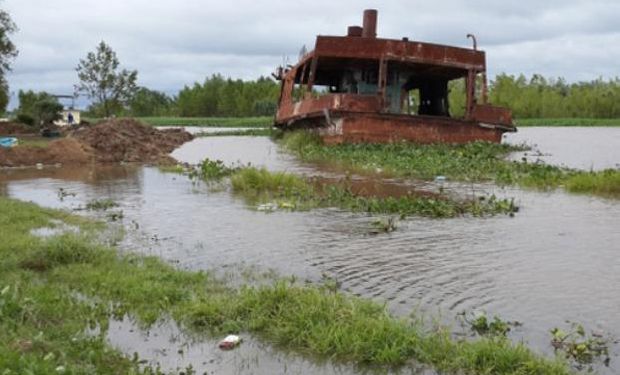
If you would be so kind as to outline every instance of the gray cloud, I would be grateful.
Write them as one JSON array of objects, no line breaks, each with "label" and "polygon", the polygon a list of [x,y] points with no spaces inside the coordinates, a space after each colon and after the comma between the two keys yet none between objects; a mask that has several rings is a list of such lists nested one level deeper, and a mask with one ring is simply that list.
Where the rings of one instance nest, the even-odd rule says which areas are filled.
[{"label": "gray cloud", "polygon": [[12,91],[23,89],[45,90],[56,93],[69,93],[76,82],[75,65],[103,39],[116,50],[124,67],[138,69],[140,85],[173,93],[216,72],[229,76],[249,79],[269,74],[286,54],[293,60],[303,44],[311,48],[316,34],[342,35],[348,25],[361,24],[361,10],[370,7],[379,9],[379,36],[398,38],[405,36],[418,40],[465,46],[471,45],[464,35],[475,32],[482,48],[486,50],[491,75],[501,72],[513,74],[538,72],[550,76],[563,76],[570,81],[619,76],[617,61],[620,57],[620,3],[615,0],[564,0],[504,2],[490,0],[382,1],[273,0],[260,2],[245,0],[240,1],[182,0],[178,2],[135,0],[86,1],[82,0],[11,0],[3,3],[21,30],[13,37],[21,52],[8,79]]}]

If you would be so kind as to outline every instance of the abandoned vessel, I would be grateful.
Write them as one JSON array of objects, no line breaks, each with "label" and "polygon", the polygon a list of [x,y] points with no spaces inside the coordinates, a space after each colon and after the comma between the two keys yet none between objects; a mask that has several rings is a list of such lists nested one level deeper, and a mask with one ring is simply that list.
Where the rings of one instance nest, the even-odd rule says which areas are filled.
[{"label": "abandoned vessel", "polygon": [[[301,53],[298,64],[278,68],[273,77],[281,81],[281,90],[274,126],[284,129],[310,128],[319,133],[326,143],[357,142],[391,142],[403,140],[425,143],[464,143],[480,140],[500,143],[503,132],[517,131],[512,122],[512,113],[507,109],[487,104],[486,61],[485,52],[477,50],[475,38],[472,34],[473,48],[469,49],[414,41],[376,38],[377,10],[364,10],[363,26],[349,26],[347,36],[317,36],[314,50]],[[465,99],[464,117],[451,117],[448,99],[449,81],[464,79]]]}]

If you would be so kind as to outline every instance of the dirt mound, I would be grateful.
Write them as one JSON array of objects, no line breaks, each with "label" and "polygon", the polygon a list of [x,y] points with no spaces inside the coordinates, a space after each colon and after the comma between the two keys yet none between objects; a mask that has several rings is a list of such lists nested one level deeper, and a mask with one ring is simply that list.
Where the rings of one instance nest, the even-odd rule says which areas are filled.
[{"label": "dirt mound", "polygon": [[24,124],[12,122],[0,122],[0,135],[15,135],[30,134],[34,134],[37,132],[33,128],[28,126]]},{"label": "dirt mound", "polygon": [[175,162],[168,154],[181,145],[193,138],[191,134],[181,129],[158,130],[133,119],[115,119],[99,123],[95,125],[82,127],[70,132],[69,136],[78,140],[93,149],[96,161],[101,163],[120,162],[137,162],[158,163]]},{"label": "dirt mound", "polygon": [[102,163],[139,162],[165,164],[173,164],[177,162],[168,154],[176,148],[194,138],[191,134],[181,129],[158,130],[133,119],[115,119],[89,126],[68,129],[66,138],[59,139],[51,142],[45,147],[30,145],[21,145],[8,149],[0,147],[0,167],[33,166],[40,163],[45,165],[58,164],[84,164],[94,162]]},{"label": "dirt mound", "polygon": [[0,166],[9,167],[32,166],[39,164],[49,165],[58,163],[63,164],[85,164],[94,161],[94,153],[91,148],[75,139],[68,138],[51,141],[48,147],[28,146],[19,146],[11,148],[0,148]]}]

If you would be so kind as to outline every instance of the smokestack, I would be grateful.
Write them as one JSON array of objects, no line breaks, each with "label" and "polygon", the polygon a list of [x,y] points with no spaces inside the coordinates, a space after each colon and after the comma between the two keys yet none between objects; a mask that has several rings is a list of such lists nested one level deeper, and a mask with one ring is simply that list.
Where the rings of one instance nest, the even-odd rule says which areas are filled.
[{"label": "smokestack", "polygon": [[364,10],[363,17],[363,31],[362,36],[369,38],[376,38],[377,16],[377,10],[373,9]]},{"label": "smokestack", "polygon": [[347,36],[352,37],[361,37],[363,33],[363,31],[362,27],[358,26],[349,26],[348,29]]}]

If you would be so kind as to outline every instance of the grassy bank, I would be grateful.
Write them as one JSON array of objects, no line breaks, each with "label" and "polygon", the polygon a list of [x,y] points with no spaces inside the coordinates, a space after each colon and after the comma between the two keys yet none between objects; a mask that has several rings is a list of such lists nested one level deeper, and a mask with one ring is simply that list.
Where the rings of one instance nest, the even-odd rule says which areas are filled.
[{"label": "grassy bank", "polygon": [[444,176],[451,180],[474,182],[492,181],[501,185],[517,185],[545,190],[563,187],[569,192],[599,195],[609,197],[620,197],[620,171],[614,170],[595,172],[579,171],[536,163],[509,161],[505,159],[510,152],[517,151],[522,148],[504,144],[474,143],[463,145],[417,145],[409,143],[381,144],[345,144],[333,146],[323,145],[317,137],[304,132],[286,133],[280,141],[285,147],[305,161],[337,163],[349,169],[371,172],[379,171],[392,175],[427,180],[431,180],[438,176]]},{"label": "grassy bank", "polygon": [[[229,117],[137,117],[137,119],[153,126],[190,126],[213,127],[255,127],[259,128],[270,127],[273,123],[273,117],[267,116],[262,117],[243,117],[239,118]],[[85,118],[88,122],[95,123],[101,121],[101,118]]]},{"label": "grassy bank", "polygon": [[399,195],[358,193],[353,187],[351,182],[346,180],[339,182],[311,179],[284,172],[270,172],[263,168],[247,167],[230,168],[220,162],[205,160],[194,173],[204,180],[218,180],[229,176],[233,192],[243,197],[250,205],[259,206],[266,210],[286,209],[291,210],[305,210],[323,207],[333,207],[355,212],[362,212],[374,214],[393,214],[403,216],[420,216],[438,218],[450,218],[464,215],[483,216],[502,214],[512,215],[518,211],[512,200],[490,197],[463,199],[456,199],[445,194],[435,194],[404,191]]},{"label": "grassy bank", "polygon": [[620,119],[611,119],[589,118],[529,118],[527,119],[516,119],[515,121],[517,126],[556,126],[563,127],[561,126],[570,127],[572,126],[577,127],[611,127],[620,126]]},{"label": "grassy bank", "polygon": [[[444,328],[427,329],[410,319],[400,319],[390,316],[383,306],[343,294],[328,286],[301,285],[283,281],[267,286],[230,289],[207,273],[178,270],[153,257],[124,254],[94,242],[97,225],[64,213],[0,197],[0,317],[0,367],[4,374],[81,373],[113,374],[124,373],[153,373],[107,346],[104,336],[110,318],[128,314],[146,326],[161,319],[172,318],[185,328],[197,332],[224,334],[232,332],[251,333],[274,344],[303,353],[316,354],[339,360],[372,365],[406,365],[411,360],[430,365],[448,373],[541,374],[569,374],[570,370],[564,362],[539,357],[522,344],[514,344],[503,337],[484,337],[471,341],[454,340]],[[33,229],[55,225],[61,222],[82,228],[81,234],[66,234],[45,238],[30,234]],[[87,334],[87,327],[101,327],[102,334]]]},{"label": "grassy bank", "polygon": [[267,128],[245,129],[238,129],[232,128],[229,130],[224,131],[208,132],[202,132],[194,134],[194,136],[199,137],[206,137],[229,136],[273,136],[278,131],[273,128]]}]

